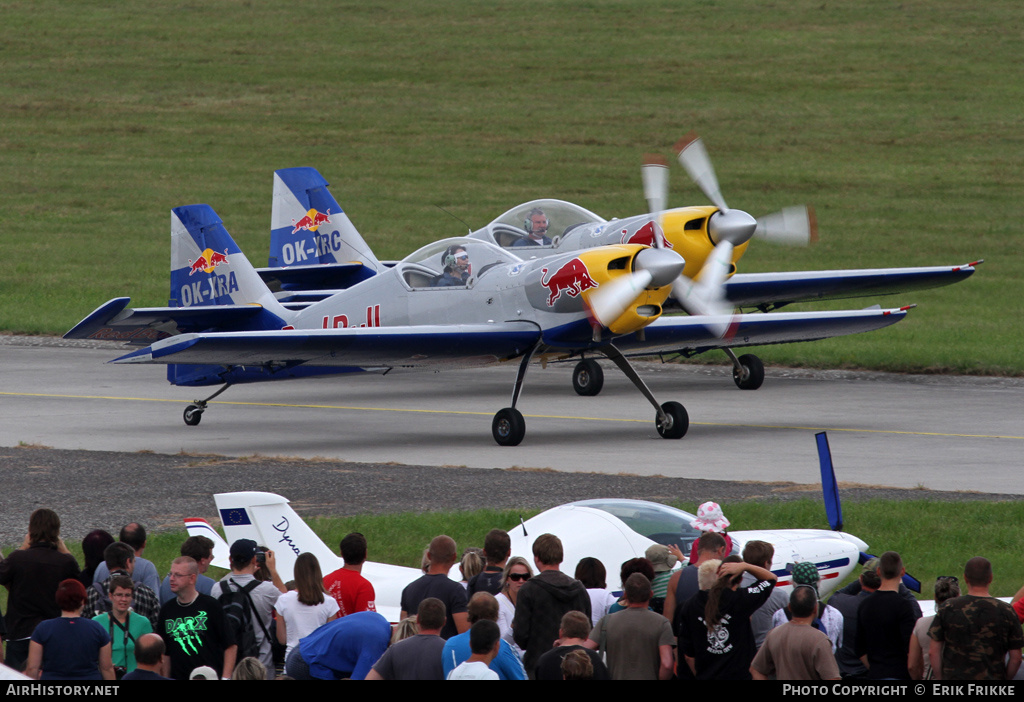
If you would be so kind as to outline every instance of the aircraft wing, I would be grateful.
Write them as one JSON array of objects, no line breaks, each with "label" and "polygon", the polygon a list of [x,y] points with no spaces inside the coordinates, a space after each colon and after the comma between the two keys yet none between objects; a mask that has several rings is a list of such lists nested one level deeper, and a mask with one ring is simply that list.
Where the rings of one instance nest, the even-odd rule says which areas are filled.
[{"label": "aircraft wing", "polygon": [[[129,308],[130,297],[122,297],[113,299],[103,304],[64,335],[64,339],[92,339],[124,342],[134,344],[146,344],[174,335],[230,326],[244,322],[251,324],[254,318],[271,314],[259,305],[231,305],[147,308]],[[284,325],[276,316],[271,315],[278,322],[277,327]]]},{"label": "aircraft wing", "polygon": [[921,290],[948,285],[964,280],[975,272],[975,267],[981,260],[966,265],[910,268],[864,269],[742,274],[736,274],[725,283],[725,297],[739,308],[764,306],[776,308],[793,302],[875,296]]},{"label": "aircraft wing", "polygon": [[506,322],[493,324],[399,327],[387,327],[187,334],[165,339],[116,359],[112,363],[212,364],[230,366],[291,366],[306,364],[321,367],[414,367],[456,365],[460,366],[483,365],[520,356],[531,348],[540,338],[540,329],[532,322]]},{"label": "aircraft wing", "polygon": [[[741,314],[731,316],[662,316],[643,330],[642,341],[635,333],[615,341],[616,345],[625,355],[637,355],[688,351],[698,353],[714,348],[751,346],[810,341],[870,331],[888,326],[902,320],[909,307],[884,309],[876,307],[859,310],[808,312],[784,312]],[[719,337],[705,325],[724,321],[730,328],[725,337]]]}]

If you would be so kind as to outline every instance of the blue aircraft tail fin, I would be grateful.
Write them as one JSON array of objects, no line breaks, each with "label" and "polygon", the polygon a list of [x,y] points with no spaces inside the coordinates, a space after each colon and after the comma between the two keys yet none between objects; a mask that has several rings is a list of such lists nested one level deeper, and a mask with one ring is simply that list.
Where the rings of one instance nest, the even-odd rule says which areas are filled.
[{"label": "blue aircraft tail fin", "polygon": [[276,299],[224,227],[221,219],[209,205],[198,204],[173,208],[171,212],[171,274],[170,305],[177,307],[224,305],[257,304],[286,321],[292,316]]},{"label": "blue aircraft tail fin", "polygon": [[276,170],[274,176],[270,255],[268,265],[272,267],[293,266],[305,266],[313,264],[361,264],[365,269],[360,276],[365,278],[383,270],[383,267],[328,189],[329,184],[315,168],[300,167]]},{"label": "blue aircraft tail fin", "polygon": [[832,530],[841,531],[843,527],[843,519],[838,485],[834,470],[826,432],[820,432],[815,435],[816,439],[819,458],[824,502],[829,523]]},{"label": "blue aircraft tail fin", "polygon": [[[171,212],[171,278],[169,307],[174,308],[212,307],[205,327],[193,325],[196,329],[206,328],[227,331],[281,329],[290,323],[296,313],[285,308],[274,296],[224,227],[221,219],[209,205],[198,204],[173,208]],[[223,382],[224,366],[179,364],[167,366],[168,381],[177,385],[203,385]],[[253,315],[242,315],[234,308],[215,308],[222,305],[251,306],[257,310]]]}]

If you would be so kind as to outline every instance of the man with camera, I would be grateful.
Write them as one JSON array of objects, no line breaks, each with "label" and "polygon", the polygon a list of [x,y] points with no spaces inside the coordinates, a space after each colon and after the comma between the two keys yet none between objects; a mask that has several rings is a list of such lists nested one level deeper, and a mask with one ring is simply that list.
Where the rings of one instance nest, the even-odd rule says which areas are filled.
[{"label": "man with camera", "polygon": [[[231,544],[230,559],[231,572],[219,581],[211,590],[211,595],[219,600],[225,609],[225,615],[231,616],[232,608],[228,606],[232,600],[241,600],[238,615],[234,617],[242,628],[251,628],[255,636],[255,645],[258,650],[257,656],[267,669],[267,678],[273,680],[275,668],[272,650],[273,610],[279,596],[287,590],[276,569],[276,561],[273,551],[260,547],[251,539],[240,539]],[[271,577],[271,582],[257,580],[255,574],[264,564]],[[239,660],[249,654],[243,650],[245,644],[239,639]],[[242,593],[242,598],[231,593]]]}]

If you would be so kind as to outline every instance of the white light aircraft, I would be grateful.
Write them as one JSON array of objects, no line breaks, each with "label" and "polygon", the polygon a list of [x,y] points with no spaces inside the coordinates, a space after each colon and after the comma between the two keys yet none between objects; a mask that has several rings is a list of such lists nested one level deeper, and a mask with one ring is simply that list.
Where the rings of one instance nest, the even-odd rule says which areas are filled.
[{"label": "white light aircraft", "polygon": [[[678,544],[685,554],[699,534],[689,524],[695,517],[687,512],[659,503],[625,499],[592,499],[565,504],[548,510],[509,529],[513,553],[533,564],[532,545],[535,538],[547,532],[560,537],[565,555],[561,570],[572,574],[580,558],[598,557],[607,568],[609,590],[620,590],[619,567],[626,560],[642,556],[653,543]],[[343,561],[296,514],[285,497],[265,492],[238,492],[213,495],[224,529],[224,539],[205,519],[185,519],[188,534],[206,536],[215,542],[213,566],[228,567],[228,544],[244,537],[275,551],[278,570],[283,580],[289,581],[297,555],[306,551],[315,554],[325,575],[343,566]],[[831,592],[857,565],[868,544],[854,536],[840,531],[808,529],[730,530],[734,548],[741,550],[748,540],[762,540],[774,544],[775,554],[771,568],[779,577],[778,587],[790,588],[788,567],[799,561],[813,561],[821,574],[821,594]],[[419,569],[367,561],[361,573],[374,585],[377,610],[392,622],[398,621],[403,587],[423,574]],[[452,572],[457,577],[457,565]]]}]

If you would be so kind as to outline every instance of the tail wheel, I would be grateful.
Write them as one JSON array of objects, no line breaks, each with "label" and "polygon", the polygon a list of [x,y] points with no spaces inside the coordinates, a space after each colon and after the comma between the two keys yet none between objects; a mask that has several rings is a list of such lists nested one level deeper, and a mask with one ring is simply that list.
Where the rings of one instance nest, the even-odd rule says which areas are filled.
[{"label": "tail wheel", "polygon": [[592,359],[583,359],[574,368],[572,381],[575,392],[581,396],[595,396],[601,392],[604,380],[603,371],[599,363]]},{"label": "tail wheel", "polygon": [[678,439],[683,437],[687,433],[689,422],[688,414],[685,408],[679,402],[668,402],[661,405],[662,410],[666,416],[666,420],[663,420],[660,414],[656,416],[656,427],[659,434],[662,438],[671,439]]},{"label": "tail wheel", "polygon": [[516,408],[505,408],[496,413],[492,422],[492,436],[500,446],[515,446],[520,444],[525,435],[525,421],[521,413]]},{"label": "tail wheel", "polygon": [[738,368],[734,368],[733,375],[734,381],[738,388],[745,390],[756,390],[763,384],[764,378],[764,365],[760,358],[752,354],[746,354],[741,356],[737,359],[742,369]]}]

